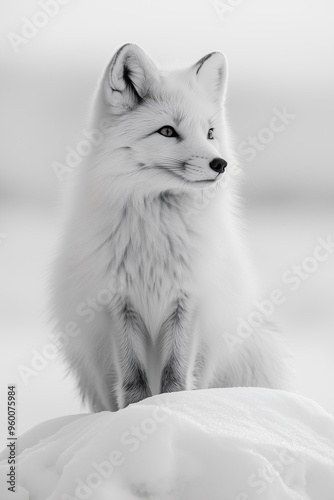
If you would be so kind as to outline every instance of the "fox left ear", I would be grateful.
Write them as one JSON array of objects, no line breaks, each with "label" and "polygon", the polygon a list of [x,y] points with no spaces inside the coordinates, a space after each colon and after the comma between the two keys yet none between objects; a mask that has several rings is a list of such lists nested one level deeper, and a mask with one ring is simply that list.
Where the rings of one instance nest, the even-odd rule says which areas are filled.
[{"label": "fox left ear", "polygon": [[142,48],[135,44],[129,43],[122,46],[115,54],[106,70],[105,80],[105,95],[115,114],[121,114],[133,108],[149,95],[152,85],[159,80],[159,74],[158,69]]},{"label": "fox left ear", "polygon": [[225,95],[227,79],[227,62],[223,53],[219,52],[212,52],[201,59],[192,67],[192,71],[195,72],[195,77],[197,81],[206,91],[214,102],[222,104]]}]

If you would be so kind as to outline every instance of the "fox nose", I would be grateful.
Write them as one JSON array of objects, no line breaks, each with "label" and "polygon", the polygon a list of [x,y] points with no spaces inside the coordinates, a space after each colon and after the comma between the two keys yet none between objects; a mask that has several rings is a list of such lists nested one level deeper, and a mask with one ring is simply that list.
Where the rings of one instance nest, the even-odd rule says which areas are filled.
[{"label": "fox nose", "polygon": [[220,158],[214,158],[209,164],[210,168],[219,174],[224,172],[225,168],[227,167],[227,163],[224,159]]}]

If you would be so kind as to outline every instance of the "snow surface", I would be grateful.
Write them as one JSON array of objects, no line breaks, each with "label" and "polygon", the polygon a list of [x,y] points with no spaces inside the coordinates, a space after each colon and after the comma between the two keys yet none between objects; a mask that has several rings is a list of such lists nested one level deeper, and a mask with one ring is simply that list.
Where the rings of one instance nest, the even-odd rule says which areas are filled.
[{"label": "snow surface", "polygon": [[58,418],[39,425],[19,438],[18,483],[16,496],[6,490],[6,473],[8,468],[5,449],[0,457],[0,488],[2,500],[67,500],[71,499],[112,500],[148,499],[153,500],[334,500],[334,418],[311,400],[288,392],[255,388],[232,388],[173,393],[153,397],[114,413],[84,414]]}]

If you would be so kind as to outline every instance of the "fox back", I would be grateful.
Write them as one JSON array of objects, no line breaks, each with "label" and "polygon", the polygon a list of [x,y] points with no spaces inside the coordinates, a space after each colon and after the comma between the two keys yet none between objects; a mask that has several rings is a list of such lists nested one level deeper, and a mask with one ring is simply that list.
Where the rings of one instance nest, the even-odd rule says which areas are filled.
[{"label": "fox back", "polygon": [[68,336],[63,353],[77,377],[79,388],[94,410],[117,409],[157,393],[221,386],[253,385],[283,388],[285,380],[285,358],[278,339],[262,315],[256,326],[241,329],[242,321],[254,308],[253,301],[258,297],[256,279],[244,251],[238,212],[238,168],[231,148],[224,107],[227,73],[226,59],[219,51],[208,54],[188,69],[162,72],[139,46],[127,43],[116,52],[102,77],[93,108],[91,127],[102,132],[93,151],[81,167],[75,180],[60,253],[57,262],[54,286],[54,308],[58,328]]}]

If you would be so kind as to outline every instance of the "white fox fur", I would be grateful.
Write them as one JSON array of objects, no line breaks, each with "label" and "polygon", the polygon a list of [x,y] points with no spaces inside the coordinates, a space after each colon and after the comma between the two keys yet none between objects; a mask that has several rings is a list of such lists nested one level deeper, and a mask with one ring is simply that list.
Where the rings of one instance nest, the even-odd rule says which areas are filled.
[{"label": "white fox fur", "polygon": [[243,338],[237,333],[238,322],[254,309],[253,301],[257,298],[257,285],[246,257],[240,232],[236,189],[239,176],[230,175],[229,166],[220,173],[209,167],[215,157],[230,164],[235,162],[230,146],[223,105],[227,73],[225,57],[219,51],[208,55],[188,69],[166,72],[160,71],[141,48],[133,44],[126,44],[117,51],[103,76],[96,98],[91,128],[97,128],[105,118],[103,139],[79,170],[58,262],[54,288],[54,307],[59,329],[68,332],[70,339],[64,349],[67,361],[76,375],[81,392],[94,410],[115,410],[155,393],[219,386],[259,386],[277,388],[285,387],[286,363],[280,341],[265,322]]}]

